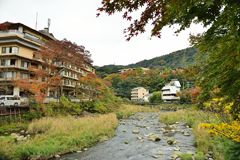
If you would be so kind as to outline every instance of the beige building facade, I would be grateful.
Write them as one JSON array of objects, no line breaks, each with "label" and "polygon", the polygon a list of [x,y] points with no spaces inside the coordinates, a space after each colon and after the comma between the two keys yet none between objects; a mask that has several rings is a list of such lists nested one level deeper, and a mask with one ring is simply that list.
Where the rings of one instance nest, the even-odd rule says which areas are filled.
[{"label": "beige building facade", "polygon": [[[20,23],[16,23],[4,22],[10,24],[7,30],[0,31],[0,57],[1,61],[0,68],[0,95],[11,95],[24,96],[22,92],[17,88],[12,85],[12,79],[27,78],[30,82],[34,82],[33,81],[34,76],[29,73],[29,68],[41,69],[41,60],[34,59],[33,52],[39,49],[41,45],[43,45],[46,40],[57,40],[52,34],[48,32],[48,29],[38,31]],[[66,94],[74,89],[75,85],[77,84],[78,78],[76,73],[80,73],[83,77],[88,73],[86,72],[91,72],[95,73],[95,68],[90,64],[84,64],[84,68],[79,69],[73,66],[71,66],[61,74],[63,78],[63,90],[64,94]],[[48,89],[45,94],[53,97],[57,95],[56,90],[55,92]],[[57,66],[61,67],[63,64],[58,63]],[[41,82],[41,79],[37,80]]]},{"label": "beige building facade", "polygon": [[132,88],[131,95],[131,101],[136,101],[143,100],[144,96],[148,94],[149,94],[149,90],[148,90],[143,87],[137,87],[133,89]]}]

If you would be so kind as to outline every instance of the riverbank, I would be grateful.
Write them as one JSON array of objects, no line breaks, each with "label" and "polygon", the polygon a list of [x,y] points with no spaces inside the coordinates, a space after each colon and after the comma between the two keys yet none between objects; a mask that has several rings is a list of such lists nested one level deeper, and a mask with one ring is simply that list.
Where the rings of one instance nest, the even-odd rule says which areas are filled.
[{"label": "riverbank", "polygon": [[[187,128],[185,122],[180,123],[173,125],[166,125],[158,121],[158,117],[162,115],[162,112],[150,113],[146,113],[138,113],[126,118],[120,119],[118,123],[119,124],[115,131],[116,136],[108,140],[93,146],[85,151],[72,153],[70,154],[64,155],[59,158],[55,158],[54,160],[111,160],[115,159],[118,160],[149,160],[160,159],[165,160],[174,158],[178,157],[179,154],[188,153],[194,154],[195,148],[193,140],[194,136],[191,132],[191,128]],[[172,140],[172,143],[169,141]]]},{"label": "riverbank", "polygon": [[[124,117],[140,112],[155,112],[160,110],[158,109],[153,109],[146,107],[137,106],[131,105],[122,105],[116,113],[117,114],[112,113],[104,115],[96,114],[87,116],[82,118],[73,116],[63,117],[45,117],[38,120],[34,120],[28,125],[27,134],[25,130],[23,135],[21,135],[18,133],[1,137],[0,146],[0,156],[3,159],[15,159],[13,160],[22,159],[35,159],[48,158],[65,153],[76,151],[80,151],[91,146],[97,142],[103,141],[114,136],[114,129],[118,126],[117,119],[116,115],[120,115]],[[26,135],[23,140],[17,142],[15,136],[20,137]],[[35,136],[26,136],[30,134]]]}]

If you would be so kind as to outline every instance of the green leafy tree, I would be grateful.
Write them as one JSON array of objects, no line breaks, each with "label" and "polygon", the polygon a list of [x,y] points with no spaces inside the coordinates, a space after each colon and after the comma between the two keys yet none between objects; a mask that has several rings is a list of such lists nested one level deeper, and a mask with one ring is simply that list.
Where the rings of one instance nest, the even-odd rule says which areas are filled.
[{"label": "green leafy tree", "polygon": [[153,95],[148,98],[148,99],[150,103],[158,103],[162,102],[162,93],[160,90],[159,92],[155,92],[152,94]]},{"label": "green leafy tree", "polygon": [[[227,102],[231,101],[235,102],[230,112],[237,118],[240,112],[240,92],[238,88],[240,88],[240,51],[240,17],[239,19],[240,11],[240,3],[236,0],[197,0],[192,1],[182,0],[135,0],[131,1],[125,0],[116,0],[112,1],[106,0],[102,0],[102,6],[97,10],[100,12],[105,12],[111,15],[117,12],[123,12],[123,18],[130,21],[132,20],[131,13],[141,8],[143,11],[140,16],[140,18],[133,21],[128,28],[123,31],[127,34],[126,39],[128,42],[132,37],[145,32],[146,25],[150,22],[153,27],[151,32],[151,36],[161,37],[161,31],[164,26],[171,26],[176,24],[181,27],[175,31],[176,34],[190,27],[191,23],[201,24],[205,27],[209,27],[207,31],[201,34],[193,35],[190,36],[191,42],[201,53],[198,64],[195,68],[198,73],[197,77],[202,91],[201,95],[202,99],[207,100],[212,90],[219,88],[219,94],[225,97]],[[99,12],[96,16],[100,16]]]}]

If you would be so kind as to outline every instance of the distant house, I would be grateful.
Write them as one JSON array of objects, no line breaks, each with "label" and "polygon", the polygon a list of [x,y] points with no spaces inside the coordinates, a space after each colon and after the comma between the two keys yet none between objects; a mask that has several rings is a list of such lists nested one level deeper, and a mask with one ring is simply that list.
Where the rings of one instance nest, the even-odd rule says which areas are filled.
[{"label": "distant house", "polygon": [[176,96],[177,92],[180,92],[180,88],[181,88],[180,82],[176,79],[172,79],[170,83],[166,84],[162,89],[162,98],[163,102],[170,102],[179,101],[180,99],[180,97]]},{"label": "distant house", "polygon": [[143,87],[135,87],[137,88],[133,88],[131,92],[131,101],[141,101],[139,100],[143,101],[144,96],[148,94],[149,94],[149,90],[148,90]]},{"label": "distant house", "polygon": [[143,98],[145,102],[146,102],[150,101],[148,99],[151,95],[152,97],[152,93],[148,93],[150,94],[145,95]]}]

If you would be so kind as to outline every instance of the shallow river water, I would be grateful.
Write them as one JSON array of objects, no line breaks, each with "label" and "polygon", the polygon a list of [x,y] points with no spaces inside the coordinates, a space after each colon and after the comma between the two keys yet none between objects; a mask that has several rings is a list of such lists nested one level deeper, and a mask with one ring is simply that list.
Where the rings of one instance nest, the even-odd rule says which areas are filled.
[{"label": "shallow river water", "polygon": [[[161,113],[138,113],[126,119],[119,121],[119,125],[115,131],[116,136],[106,141],[96,144],[96,145],[81,152],[77,152],[65,155],[63,155],[59,158],[55,158],[55,160],[155,160],[153,159],[171,160],[174,151],[175,153],[180,147],[180,152],[185,153],[192,150],[193,154],[196,149],[193,142],[194,137],[191,133],[191,128],[186,127],[186,123],[177,123],[173,126],[169,126],[159,122],[158,119]],[[162,140],[159,141],[152,141],[148,139],[151,134],[158,134]],[[166,142],[168,138],[174,139],[176,143],[171,145]],[[140,132],[134,135],[133,130],[137,130]],[[183,131],[189,134],[189,136],[184,136]],[[136,137],[138,136],[143,138],[143,142]],[[129,140],[129,144],[124,144],[127,139]],[[164,154],[160,155],[158,151],[162,151]],[[122,131],[126,129],[126,132]],[[157,157],[153,157],[154,154]]]}]

